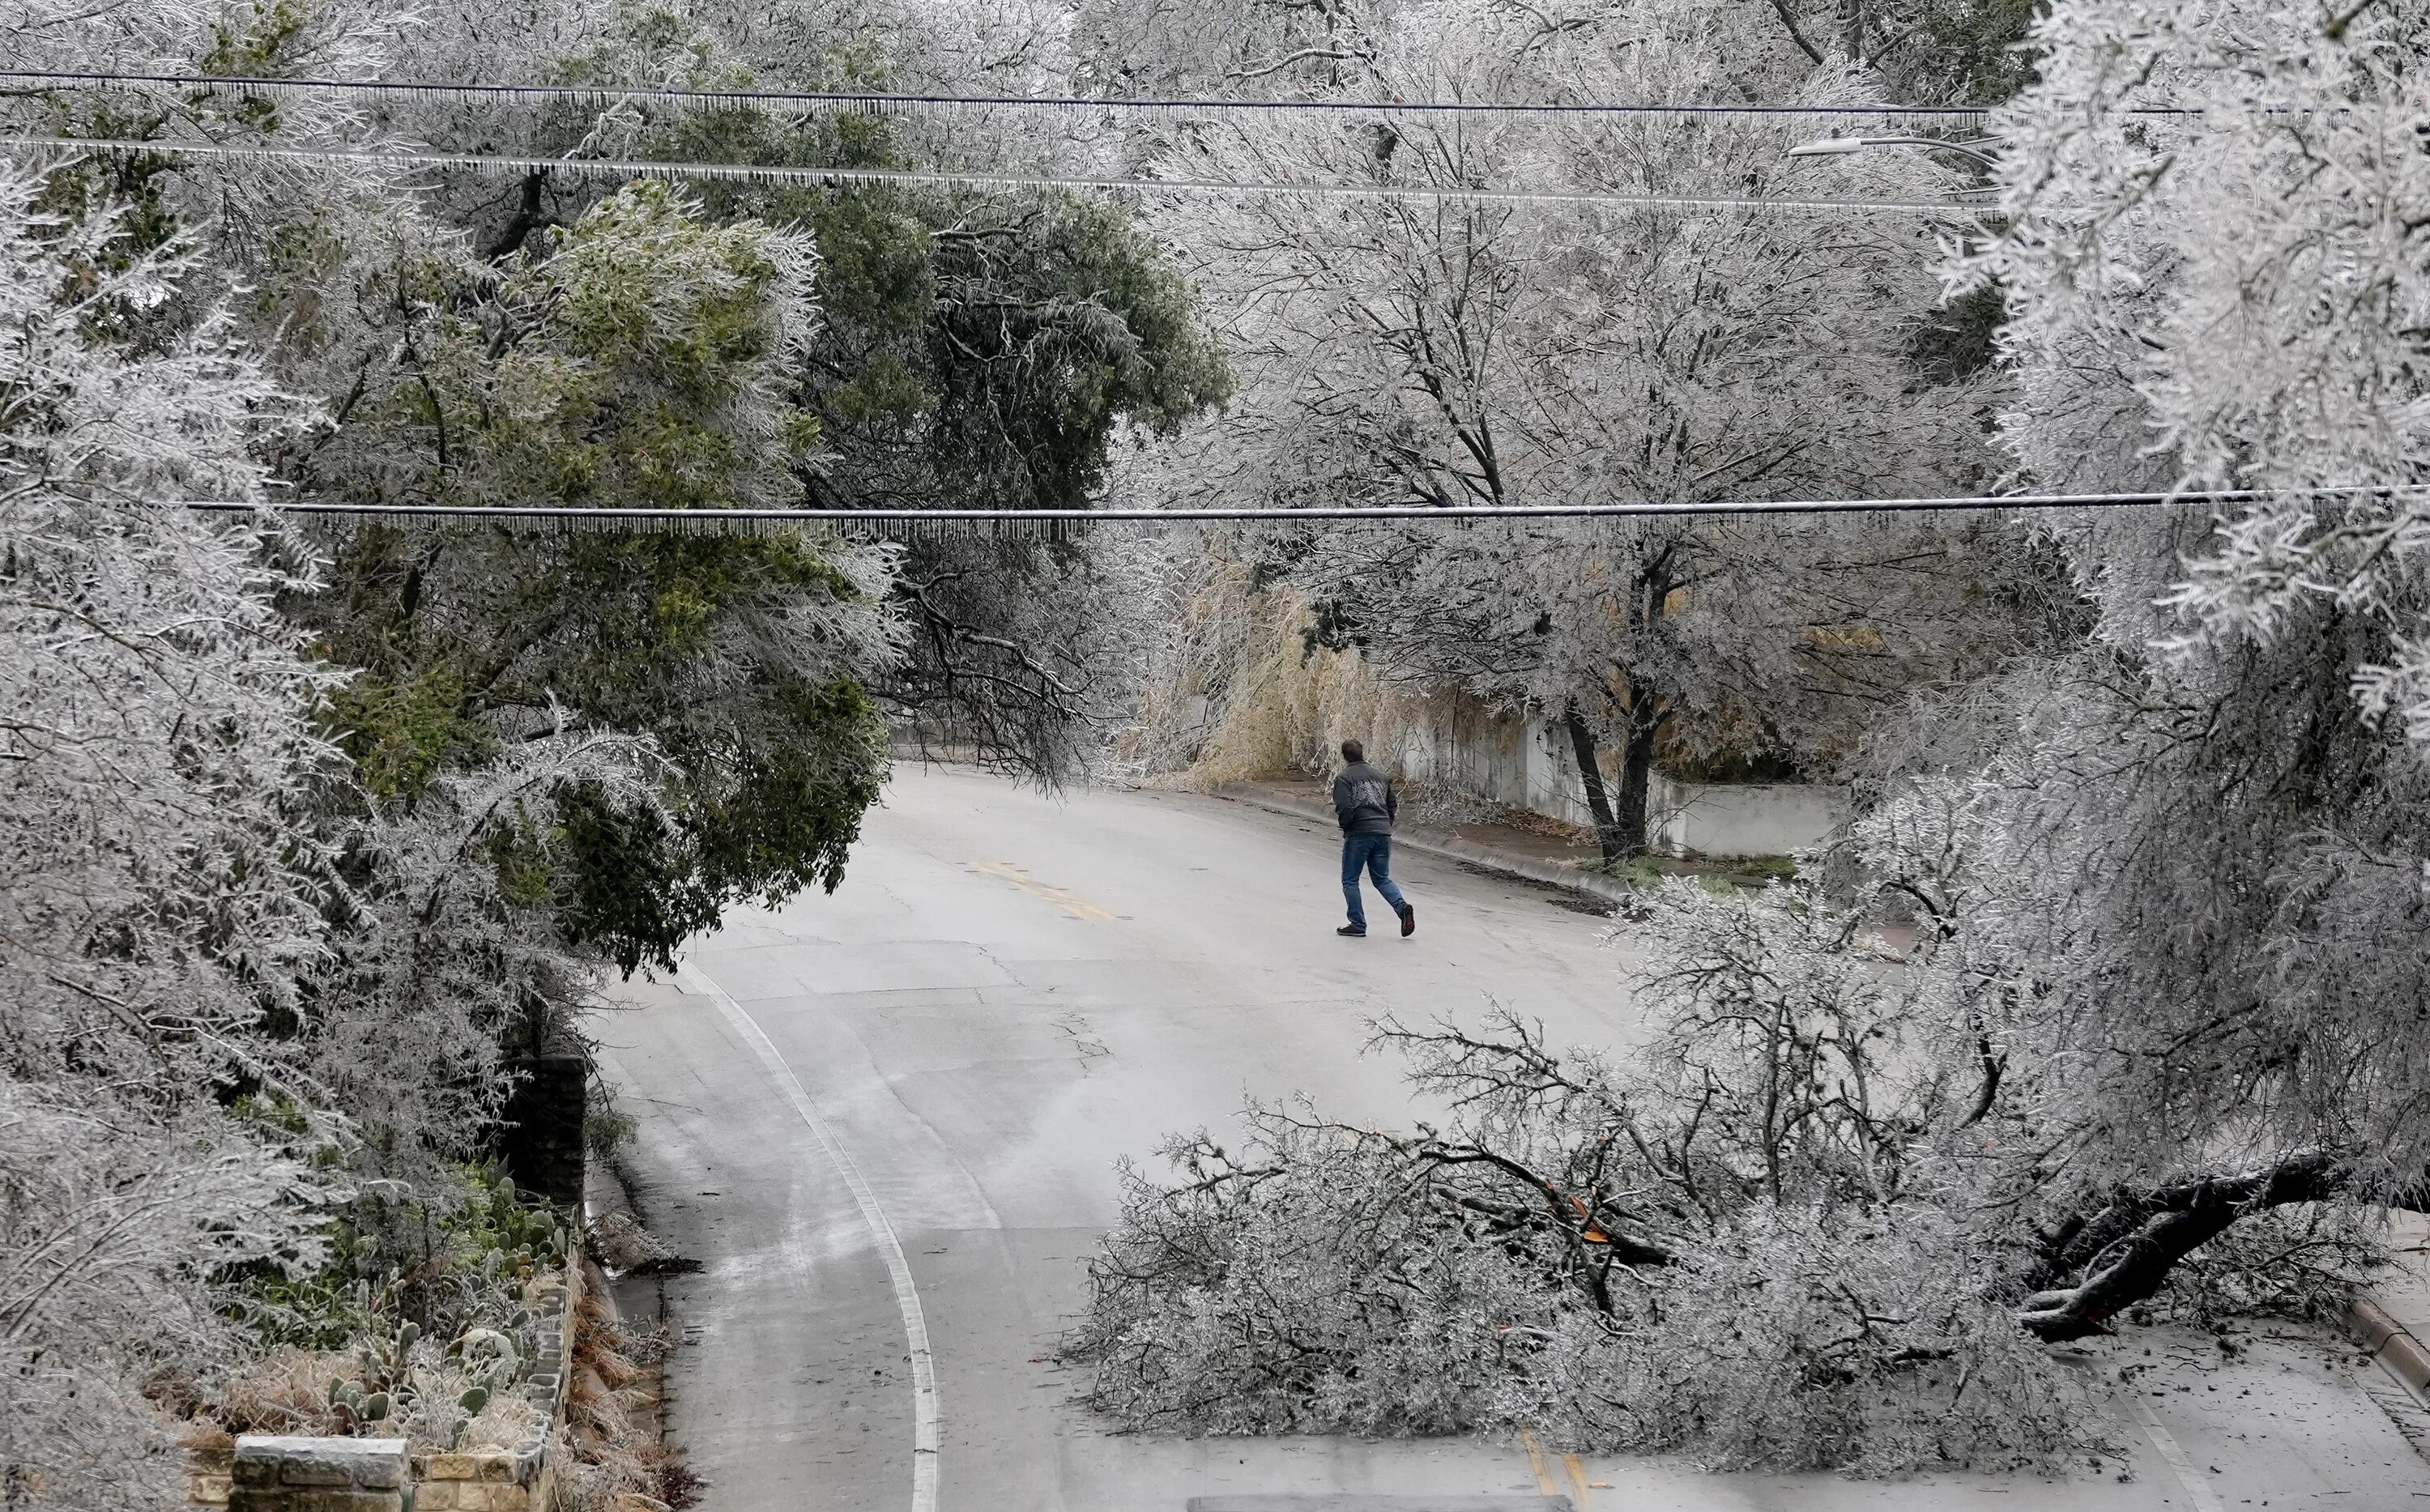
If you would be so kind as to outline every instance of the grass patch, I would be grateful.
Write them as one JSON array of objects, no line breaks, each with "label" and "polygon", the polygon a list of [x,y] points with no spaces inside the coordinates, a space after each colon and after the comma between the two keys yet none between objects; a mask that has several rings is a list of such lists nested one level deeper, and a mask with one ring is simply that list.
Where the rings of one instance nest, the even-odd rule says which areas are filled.
[{"label": "grass patch", "polygon": [[1667,877],[1691,880],[1718,897],[1758,893],[1773,883],[1791,879],[1797,871],[1794,859],[1787,856],[1712,858],[1643,856],[1623,860],[1592,865],[1589,870],[1623,883],[1639,891],[1654,891]]}]

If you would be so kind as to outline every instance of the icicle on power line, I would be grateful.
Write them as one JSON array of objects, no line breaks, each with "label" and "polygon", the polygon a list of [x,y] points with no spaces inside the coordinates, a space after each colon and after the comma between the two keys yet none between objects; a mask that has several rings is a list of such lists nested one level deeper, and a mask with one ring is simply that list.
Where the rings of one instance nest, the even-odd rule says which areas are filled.
[{"label": "icicle on power line", "polygon": [[1434,523],[1465,528],[1488,523],[1641,518],[2041,511],[2140,507],[2221,507],[2294,498],[2346,502],[2430,500],[2430,483],[2289,489],[1782,500],[1654,501],[1541,507],[1383,507],[1002,510],[660,509],[223,501],[185,501],[182,507],[198,512],[361,521],[436,527],[450,524],[530,525],[546,529],[753,534],[806,526],[822,526],[903,538],[962,530],[1039,531],[1057,539],[1073,530],[1112,525],[1376,523]]},{"label": "icicle on power line", "polygon": [[1919,123],[1940,127],[1978,125],[1989,115],[1986,108],[1852,105],[1639,103],[1525,103],[1380,100],[1138,99],[1060,96],[886,94],[763,90],[674,90],[593,85],[275,78],[198,75],[0,70],[0,85],[25,91],[166,91],[262,100],[335,100],[361,106],[427,100],[454,104],[564,104],[593,110],[631,105],[706,110],[768,109],[801,114],[844,114],[981,120],[1020,113],[1146,120],[1207,118],[1377,117],[1457,120],[1481,124],[1656,118],[1849,119]]},{"label": "icicle on power line", "polygon": [[462,171],[504,176],[546,173],[609,180],[648,178],[801,188],[915,187],[1120,191],[1377,201],[1551,205],[1610,208],[1766,209],[1818,212],[1975,214],[1990,208],[1980,201],[1950,199],[1875,200],[1810,196],[1663,195],[1550,189],[1497,189],[1416,185],[1355,185],[1300,182],[1025,174],[948,170],[921,171],[610,158],[570,158],[387,150],[312,149],[240,145],[173,139],[143,141],[0,136],[0,149],[17,153],[168,155],[218,162]]}]

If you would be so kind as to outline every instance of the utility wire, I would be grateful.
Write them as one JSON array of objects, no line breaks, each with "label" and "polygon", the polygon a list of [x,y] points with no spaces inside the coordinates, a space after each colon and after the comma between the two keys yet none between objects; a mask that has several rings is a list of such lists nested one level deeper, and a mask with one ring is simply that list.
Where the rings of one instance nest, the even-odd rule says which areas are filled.
[{"label": "utility wire", "polygon": [[518,506],[392,505],[311,502],[181,501],[196,512],[416,523],[518,523],[589,530],[755,531],[813,524],[927,532],[950,528],[991,526],[1061,530],[1105,524],[1269,523],[1415,522],[1469,524],[1482,522],[1581,519],[1818,515],[2219,507],[2266,502],[2289,496],[2341,500],[2430,498],[2430,483],[2271,490],[2223,490],[1784,500],[1652,501],[1521,507],[1331,507],[1290,509],[1242,507],[1192,508],[881,509],[765,508],[691,509]]},{"label": "utility wire", "polygon": [[957,187],[1102,191],[1385,201],[1546,204],[1618,208],[1661,208],[1873,212],[1981,212],[1990,206],[1953,199],[1870,200],[1828,197],[1633,194],[1592,191],[1511,190],[1419,185],[1365,185],[1007,174],[980,171],[905,170],[636,159],[552,158],[388,150],[370,151],[240,145],[185,140],[95,140],[52,137],[0,137],[0,149],[23,152],[158,154],[228,162],[459,170],[506,176],[552,172],[578,177],[727,182],[777,187]]},{"label": "utility wire", "polygon": [[845,112],[887,115],[980,113],[1030,110],[1147,117],[1259,114],[1369,115],[1408,117],[1551,119],[1659,117],[1912,118],[1970,124],[1989,115],[1987,108],[1839,105],[1613,103],[1523,104],[1451,101],[1158,98],[1100,98],[1081,96],[949,95],[778,91],[657,89],[599,85],[483,84],[431,81],[304,79],[169,74],[0,70],[0,86],[35,91],[91,89],[170,89],[262,98],[323,95],[366,100],[432,98],[460,103],[515,101],[574,104],[589,108],[625,103],[717,109],[776,106],[805,112]]}]

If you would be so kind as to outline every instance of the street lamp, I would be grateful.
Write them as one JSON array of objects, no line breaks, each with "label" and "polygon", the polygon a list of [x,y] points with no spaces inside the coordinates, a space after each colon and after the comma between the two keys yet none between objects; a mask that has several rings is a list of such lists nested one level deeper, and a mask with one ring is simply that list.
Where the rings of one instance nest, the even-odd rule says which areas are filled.
[{"label": "street lamp", "polygon": [[1976,149],[1978,145],[1916,136],[1825,138],[1789,148],[1785,156],[1792,158],[1806,158],[1851,155],[1874,147],[1907,146],[1957,153],[1988,168],[1996,168],[1999,162],[1993,156]]}]

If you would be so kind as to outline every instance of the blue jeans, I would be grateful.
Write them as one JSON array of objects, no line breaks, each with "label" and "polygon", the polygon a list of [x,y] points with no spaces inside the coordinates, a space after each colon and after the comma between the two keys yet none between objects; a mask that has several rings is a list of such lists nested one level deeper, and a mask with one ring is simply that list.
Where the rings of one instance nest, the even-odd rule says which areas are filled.
[{"label": "blue jeans", "polygon": [[1397,914],[1405,905],[1404,895],[1390,875],[1390,837],[1387,835],[1346,835],[1343,839],[1341,876],[1350,924],[1363,930],[1366,924],[1359,882],[1362,869],[1372,877],[1374,887]]}]

